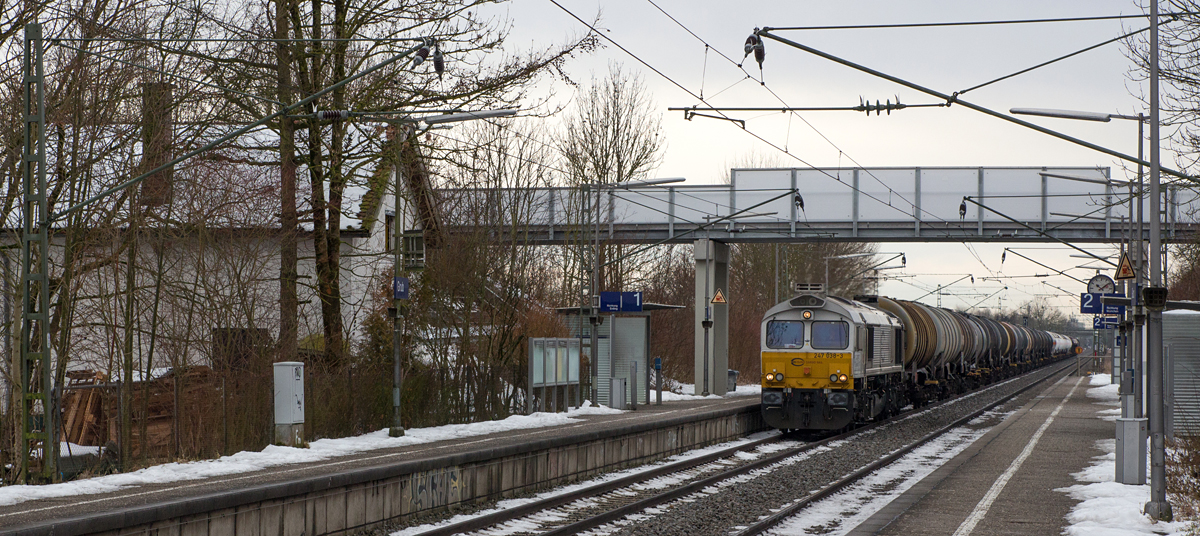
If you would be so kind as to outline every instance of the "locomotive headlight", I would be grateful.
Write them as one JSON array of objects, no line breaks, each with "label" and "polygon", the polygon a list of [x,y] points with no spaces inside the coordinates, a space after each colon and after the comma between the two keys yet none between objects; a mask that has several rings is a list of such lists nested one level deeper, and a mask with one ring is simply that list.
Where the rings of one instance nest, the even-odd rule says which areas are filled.
[{"label": "locomotive headlight", "polygon": [[775,380],[775,378],[774,374],[770,373],[767,373],[765,379],[766,377],[766,381],[771,382]]},{"label": "locomotive headlight", "polygon": [[802,318],[806,320],[811,319],[812,317],[812,312],[808,310],[806,310],[802,312]]},{"label": "locomotive headlight", "polygon": [[838,381],[843,383],[848,381],[848,376],[844,374],[838,376]]},{"label": "locomotive headlight", "polygon": [[838,375],[836,374],[831,374],[830,378],[830,382],[837,382],[838,380]]},{"label": "locomotive headlight", "polygon": [[781,373],[777,373],[775,376],[775,381],[782,382],[784,379],[784,375]]}]

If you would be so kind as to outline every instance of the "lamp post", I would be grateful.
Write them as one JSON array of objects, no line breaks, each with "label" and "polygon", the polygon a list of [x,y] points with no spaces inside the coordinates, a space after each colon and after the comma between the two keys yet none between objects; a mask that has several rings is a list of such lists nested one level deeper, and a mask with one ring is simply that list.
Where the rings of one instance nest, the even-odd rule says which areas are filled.
[{"label": "lamp post", "polygon": [[[1133,267],[1135,272],[1134,287],[1130,294],[1133,317],[1131,361],[1134,375],[1133,390],[1132,418],[1142,418],[1143,381],[1144,367],[1142,360],[1143,331],[1146,315],[1140,292],[1143,285],[1142,245],[1143,227],[1143,167],[1140,162],[1138,166],[1136,196],[1132,181],[1127,182],[1130,189],[1130,216],[1133,220],[1134,201],[1136,198],[1136,222],[1131,221],[1132,235],[1137,240],[1130,240]],[[1013,114],[1029,115],[1100,122],[1109,122],[1113,119],[1138,121],[1138,160],[1144,160],[1144,127],[1148,119],[1145,114],[1129,115],[1079,111],[1030,108],[1015,108],[1010,110]]]},{"label": "lamp post", "polygon": [[[404,151],[404,141],[397,140],[399,154],[394,169],[394,201],[393,238],[392,243],[394,256],[393,306],[391,310],[393,321],[393,386],[392,390],[393,408],[392,422],[389,431],[389,436],[396,437],[405,436],[405,431],[401,419],[401,395],[403,378],[401,365],[403,353],[402,332],[402,323],[405,312],[403,302],[408,299],[408,283],[401,275],[404,265],[403,221],[402,217],[404,206],[402,193],[401,165],[406,161],[405,155],[412,159],[420,158],[413,146]],[[406,117],[387,120],[394,123],[401,123],[397,129],[397,137],[402,136],[413,141],[419,134],[416,127],[423,123],[429,126],[445,124],[470,120],[513,116],[518,112],[513,109],[501,109],[450,113],[416,118]],[[379,115],[379,113],[363,114],[356,112],[346,112],[345,117],[360,115]],[[413,220],[415,222],[419,219],[415,213]],[[405,287],[401,295],[401,284]]]},{"label": "lamp post", "polygon": [[[606,190],[611,192],[617,189],[630,189],[684,182],[684,177],[665,178],[623,181],[608,185],[581,183],[582,197],[586,200],[588,209],[592,206],[589,189],[594,189],[596,194],[594,228],[592,226],[592,253],[590,265],[590,283],[582,294],[583,299],[590,302],[580,309],[581,316],[585,308],[589,311],[590,337],[590,362],[585,370],[581,372],[581,377],[586,376],[591,378],[590,397],[597,403],[598,389],[596,385],[598,374],[596,367],[598,360],[598,328],[604,320],[599,314],[599,273],[602,266],[599,259],[601,245],[600,230],[602,194]],[[587,220],[591,220],[590,215],[585,215]]]},{"label": "lamp post", "polygon": [[1145,506],[1145,513],[1153,518],[1161,520],[1171,520],[1173,516],[1170,504],[1166,499],[1165,484],[1164,403],[1164,372],[1162,334],[1162,311],[1166,301],[1167,291],[1161,274],[1161,228],[1159,208],[1160,162],[1160,136],[1158,50],[1158,0],[1151,0],[1150,38],[1150,185],[1151,210],[1150,219],[1153,223],[1150,228],[1150,285],[1143,292],[1143,298],[1149,310],[1147,329],[1147,354],[1150,388],[1150,429],[1152,446],[1151,453],[1151,499]]},{"label": "lamp post", "polygon": [[[1156,519],[1169,521],[1173,517],[1170,504],[1166,499],[1165,485],[1164,404],[1164,373],[1162,335],[1162,311],[1165,305],[1167,290],[1164,285],[1161,270],[1160,173],[1160,150],[1158,84],[1158,6],[1155,0],[1151,4],[1150,39],[1150,115],[1148,119],[1143,113],[1136,116],[1034,109],[1012,109],[1014,113],[1106,122],[1113,118],[1137,120],[1139,124],[1139,160],[1144,160],[1141,156],[1144,124],[1150,122],[1150,190],[1151,210],[1150,219],[1149,284],[1147,288],[1141,289],[1141,264],[1142,208],[1141,204],[1142,167],[1139,162],[1138,220],[1136,231],[1138,246],[1134,248],[1135,290],[1131,293],[1134,310],[1134,344],[1135,378],[1140,377],[1141,325],[1145,323],[1147,381],[1149,385],[1149,423],[1151,439],[1151,499],[1145,505],[1145,513]],[[1135,380],[1134,417],[1140,417],[1142,392],[1141,382]]]}]

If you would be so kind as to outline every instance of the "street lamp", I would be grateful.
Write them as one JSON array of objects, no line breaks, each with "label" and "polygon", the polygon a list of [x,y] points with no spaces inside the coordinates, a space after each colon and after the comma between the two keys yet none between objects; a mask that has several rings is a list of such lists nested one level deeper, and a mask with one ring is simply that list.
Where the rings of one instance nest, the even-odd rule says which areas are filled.
[{"label": "street lamp", "polygon": [[[393,238],[392,243],[394,255],[393,304],[391,311],[393,318],[393,413],[389,436],[394,437],[405,436],[405,431],[401,420],[402,360],[402,320],[405,312],[402,302],[407,299],[408,282],[401,278],[401,271],[404,267],[404,247],[401,215],[403,211],[400,164],[406,160],[399,155],[394,168],[394,203]],[[417,126],[423,123],[426,127],[470,120],[514,116],[518,111],[514,109],[499,109],[450,113],[416,118],[408,117],[388,119],[389,122],[405,124],[410,127]],[[344,117],[350,117],[358,115],[379,115],[378,111],[373,113],[345,112]],[[397,152],[403,151],[403,142],[399,142]],[[404,285],[404,299],[401,298],[400,285]],[[406,136],[415,137],[415,129],[411,135],[405,132]],[[410,157],[416,158],[415,147]],[[418,218],[414,214],[414,223]]]},{"label": "street lamp", "polygon": [[[1137,221],[1136,228],[1137,246],[1132,248],[1135,277],[1134,290],[1130,293],[1133,310],[1133,357],[1134,369],[1133,418],[1142,418],[1142,343],[1142,324],[1146,324],[1146,364],[1150,389],[1151,478],[1151,500],[1145,504],[1145,513],[1156,519],[1168,520],[1172,518],[1171,508],[1165,497],[1165,466],[1163,382],[1162,312],[1166,294],[1161,272],[1161,227],[1159,211],[1159,180],[1160,166],[1159,143],[1158,66],[1158,5],[1156,0],[1151,2],[1150,45],[1150,118],[1140,112],[1137,116],[1040,109],[1011,109],[1011,113],[1105,122],[1114,118],[1138,121],[1138,160]],[[1151,129],[1150,182],[1151,215],[1150,240],[1150,288],[1142,289],[1142,267],[1141,250],[1143,218],[1142,198],[1144,126],[1148,121]],[[1147,298],[1153,298],[1154,304],[1142,298],[1143,291]],[[1131,205],[1134,198],[1131,187]]]},{"label": "street lamp", "polygon": [[[1143,414],[1142,405],[1143,389],[1141,380],[1143,373],[1142,354],[1143,327],[1146,317],[1144,307],[1139,294],[1143,284],[1142,273],[1141,245],[1143,232],[1143,167],[1139,162],[1136,195],[1134,195],[1133,181],[1108,180],[1096,182],[1123,183],[1130,188],[1130,214],[1132,231],[1130,245],[1135,276],[1134,287],[1130,294],[1133,311],[1132,355],[1130,356],[1134,373],[1134,387],[1132,409],[1132,415],[1126,414],[1125,417],[1142,418]],[[1065,110],[1030,108],[1014,108],[1009,111],[1016,114],[1101,122],[1110,122],[1111,118],[1138,121],[1138,161],[1144,160],[1143,149],[1144,127],[1148,119],[1145,114],[1129,115]],[[1137,202],[1136,211],[1136,225],[1132,221],[1135,198]],[[1076,178],[1047,174],[1047,176],[1080,180]],[[1128,412],[1128,404],[1123,404],[1123,409]]]}]

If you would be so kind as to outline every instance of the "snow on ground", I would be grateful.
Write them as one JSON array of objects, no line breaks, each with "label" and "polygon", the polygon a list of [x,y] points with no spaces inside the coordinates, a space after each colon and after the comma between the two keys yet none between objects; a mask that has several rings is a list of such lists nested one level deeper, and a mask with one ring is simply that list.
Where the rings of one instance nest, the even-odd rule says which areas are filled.
[{"label": "snow on ground", "polygon": [[[246,473],[285,465],[314,462],[374,450],[472,437],[513,430],[544,428],[580,422],[579,416],[617,414],[622,411],[585,402],[584,407],[572,409],[565,413],[536,413],[532,415],[513,415],[504,420],[408,429],[404,437],[390,438],[386,429],[354,437],[315,440],[306,449],[271,445],[259,452],[245,451],[213,460],[163,464],[128,473],[109,475],[56,484],[35,486],[19,485],[0,487],[0,505],[11,505],[39,499],[106,493],[144,485],[188,481]],[[678,387],[685,395],[663,391],[663,401],[706,399],[693,394],[693,386],[684,384]],[[99,454],[101,447],[87,447],[71,444],[71,455]],[[760,395],[760,386],[741,386],[728,396]],[[67,455],[67,445],[62,443],[60,453]],[[706,398],[721,399],[715,394]]]},{"label": "snow on ground", "polygon": [[[662,396],[663,401],[697,400],[706,399],[722,399],[719,395],[711,394],[706,397],[695,394],[696,390],[694,384],[685,384],[672,382],[670,385],[664,385]],[[761,396],[761,385],[738,385],[735,391],[728,392],[725,397],[757,396]],[[657,390],[652,390],[651,395],[651,400],[656,400],[657,394]]]},{"label": "snow on ground", "polygon": [[[603,474],[593,479],[553,489],[528,498],[500,500],[493,508],[482,510],[466,515],[461,514],[440,522],[410,527],[390,534],[393,536],[414,536],[444,526],[462,522],[541,500],[567,494],[575,491],[655,469],[664,465],[698,457],[727,448],[748,443],[772,435],[777,435],[777,431],[756,433],[739,440],[715,445],[678,454],[658,462],[620,471]],[[493,536],[500,536],[517,532],[537,532],[543,524],[560,520],[560,515],[557,509],[528,519],[517,520],[496,528],[487,533]],[[672,475],[656,479],[646,485],[662,488],[678,483],[678,478]],[[754,459],[774,450],[761,448],[757,451],[739,453],[740,457]],[[664,401],[667,393],[664,389]]]},{"label": "snow on ground", "polygon": [[[259,452],[244,451],[217,459],[192,462],[163,464],[128,473],[103,476],[50,485],[19,485],[0,487],[0,505],[11,505],[44,498],[106,493],[137,486],[193,480],[251,472],[277,466],[318,461],[373,450],[471,437],[511,430],[542,428],[580,422],[575,416],[618,414],[622,411],[585,402],[585,406],[565,413],[536,413],[532,415],[513,415],[504,420],[408,429],[403,437],[391,438],[386,429],[354,437],[316,440],[310,443],[308,449],[271,445]],[[77,452],[76,448],[87,449],[73,444],[72,451]]]},{"label": "snow on ground", "polygon": [[[1104,453],[1093,458],[1092,465],[1072,475],[1080,484],[1056,490],[1067,493],[1070,498],[1081,501],[1068,515],[1066,520],[1069,524],[1064,530],[1064,534],[1075,536],[1106,536],[1181,535],[1188,534],[1191,523],[1180,521],[1165,523],[1155,523],[1141,511],[1149,499],[1151,490],[1149,485],[1123,485],[1115,482],[1115,439],[1105,439],[1097,442],[1097,448]],[[1117,388],[1108,375],[1092,375],[1090,385],[1097,386],[1087,390],[1087,395],[1105,405],[1119,405]],[[1109,409],[1098,412],[1103,420],[1116,420]]]},{"label": "snow on ground", "polygon": [[[83,446],[72,443],[64,442],[59,442],[59,456],[62,457],[74,456],[95,455],[99,456],[104,447],[96,446]],[[42,449],[39,447],[32,450],[31,455],[33,458],[42,459]]]},{"label": "snow on ground", "polygon": [[[102,451],[103,447],[99,446],[83,446],[72,443],[64,442],[60,442],[59,447],[59,456],[62,457],[69,456],[100,455]],[[40,448],[39,450],[39,458],[40,456]]]}]

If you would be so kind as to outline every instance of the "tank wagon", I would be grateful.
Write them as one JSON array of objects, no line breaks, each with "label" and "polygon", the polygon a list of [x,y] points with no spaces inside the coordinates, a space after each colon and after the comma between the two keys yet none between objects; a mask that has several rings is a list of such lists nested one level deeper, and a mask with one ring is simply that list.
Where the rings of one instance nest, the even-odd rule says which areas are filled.
[{"label": "tank wagon", "polygon": [[761,325],[762,408],[765,421],[772,427],[788,430],[839,430],[854,423],[886,418],[908,405],[919,406],[1029,370],[1079,351],[1078,341],[1066,336],[909,301],[876,296],[857,296],[853,299],[827,295],[821,285],[796,285],[797,295],[767,310]]}]

